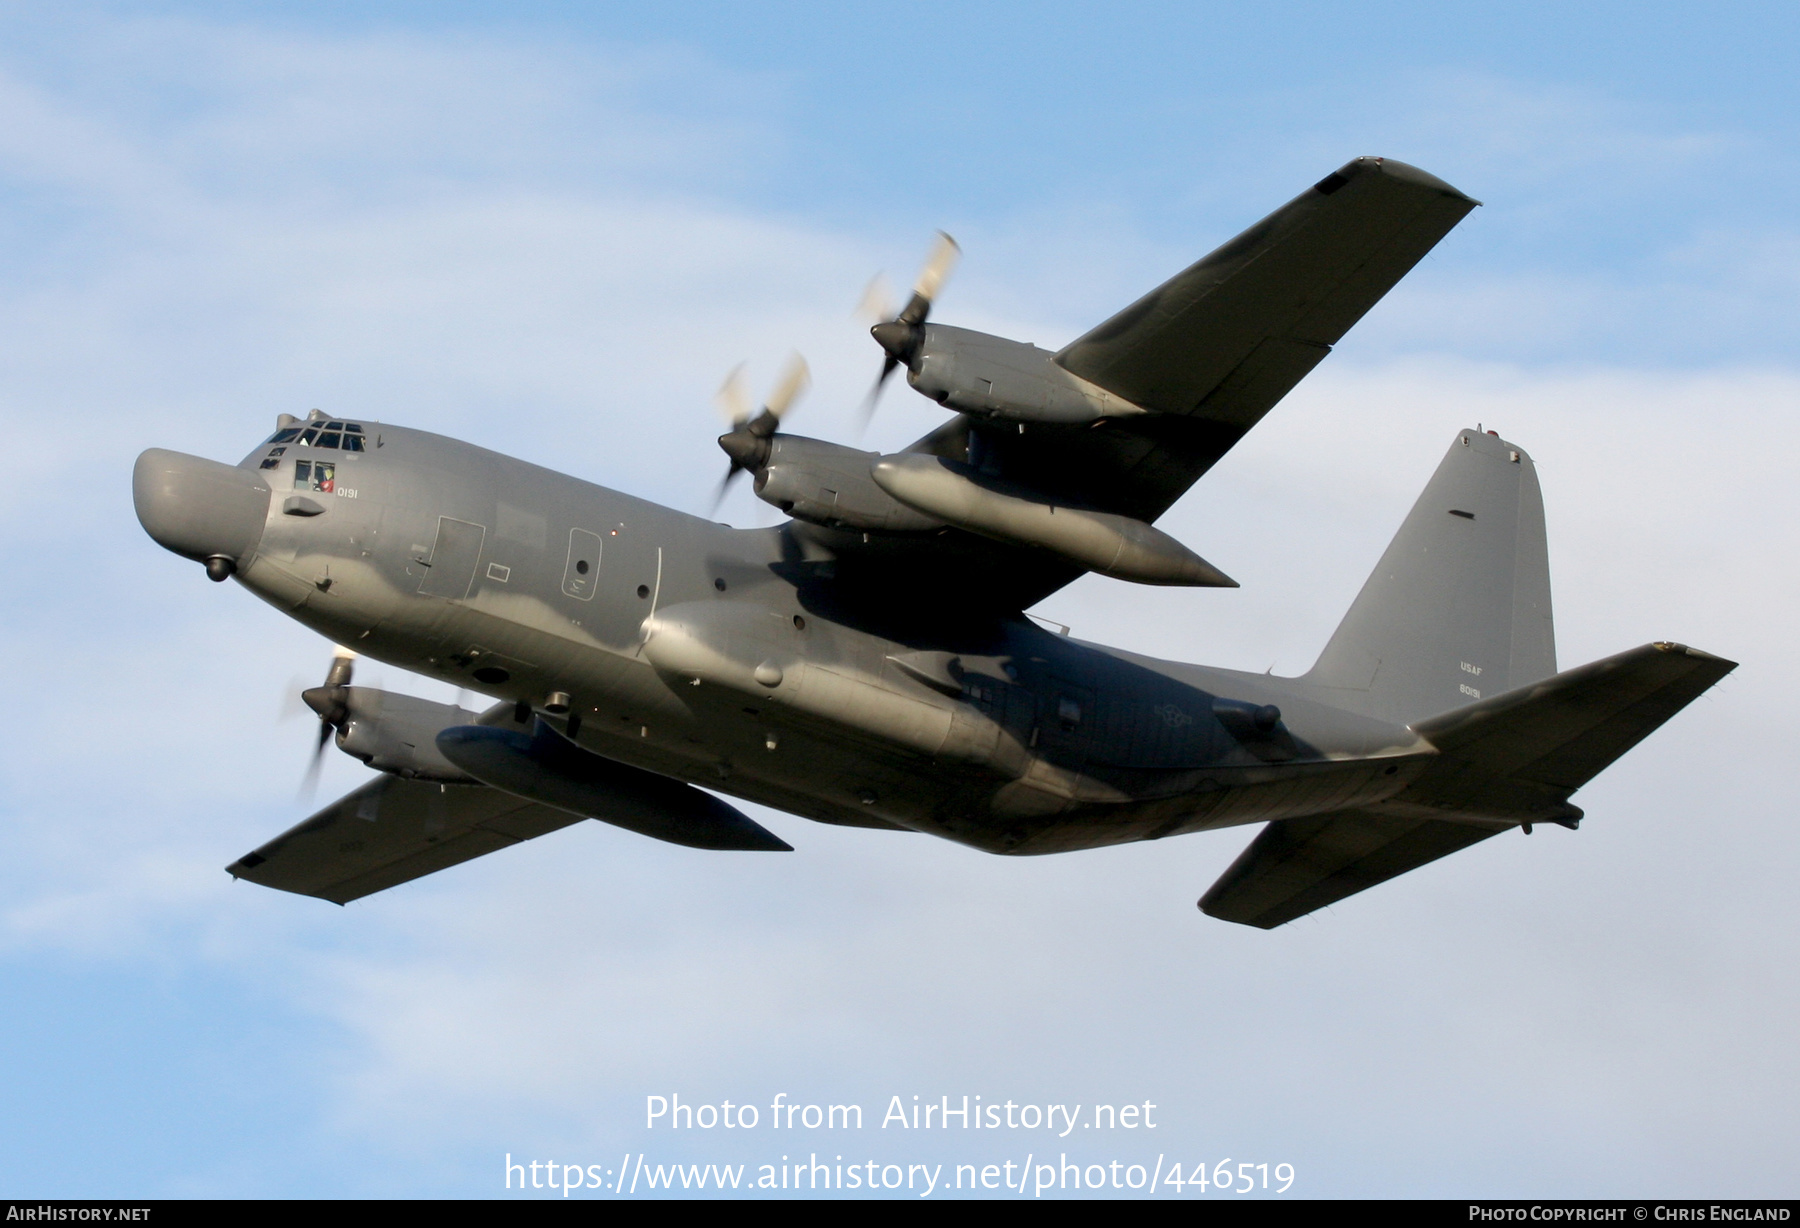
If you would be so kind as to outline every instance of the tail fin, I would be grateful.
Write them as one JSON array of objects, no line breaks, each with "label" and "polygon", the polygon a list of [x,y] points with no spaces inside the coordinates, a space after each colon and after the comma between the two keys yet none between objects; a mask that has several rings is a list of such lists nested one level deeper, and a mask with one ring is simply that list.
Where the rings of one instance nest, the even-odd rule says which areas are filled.
[{"label": "tail fin", "polygon": [[1533,464],[1522,450],[1496,436],[1465,428],[1457,438],[1304,682],[1320,689],[1322,701],[1396,724],[1406,724],[1549,677],[1556,669],[1543,503]]}]

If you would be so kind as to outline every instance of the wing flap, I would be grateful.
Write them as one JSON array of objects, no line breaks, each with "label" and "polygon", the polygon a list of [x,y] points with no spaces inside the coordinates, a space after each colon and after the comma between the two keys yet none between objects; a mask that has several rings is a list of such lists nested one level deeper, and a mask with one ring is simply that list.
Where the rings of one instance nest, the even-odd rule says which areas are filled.
[{"label": "wing flap", "polygon": [[1206,415],[1223,409],[1230,419],[1252,426],[1285,390],[1265,402],[1246,395],[1207,407],[1234,370],[1270,338],[1328,349],[1477,203],[1442,181],[1403,163],[1364,157],[1351,163],[1066,347],[1056,358],[1068,370],[1139,405],[1165,413]]},{"label": "wing flap", "polygon": [[1270,929],[1469,846],[1504,830],[1504,826],[1378,815],[1353,809],[1325,815],[1270,822],[1198,902],[1201,910],[1218,919]]},{"label": "wing flap", "polygon": [[431,784],[382,775],[226,867],[233,876],[276,889],[344,903],[578,822],[583,818],[483,786]]}]

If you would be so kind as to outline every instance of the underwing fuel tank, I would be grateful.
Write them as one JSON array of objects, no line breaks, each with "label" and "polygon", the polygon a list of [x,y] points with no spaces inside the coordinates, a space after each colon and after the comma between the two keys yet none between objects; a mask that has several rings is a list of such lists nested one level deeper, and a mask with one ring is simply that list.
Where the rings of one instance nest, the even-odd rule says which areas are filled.
[{"label": "underwing fuel tank", "polygon": [[1164,532],[1131,517],[1060,505],[1022,490],[1005,489],[979,479],[969,467],[929,454],[910,453],[884,457],[871,468],[874,481],[897,501],[954,526],[1005,542],[1042,548],[1090,570],[1135,583],[1168,586],[1237,587],[1236,582]]},{"label": "underwing fuel tank", "polygon": [[436,738],[439,753],[471,776],[494,788],[574,814],[591,817],[650,837],[691,847],[728,850],[791,851],[791,846],[725,802],[690,785],[593,754],[568,741],[540,720],[531,734],[503,728],[471,725],[445,729]]}]

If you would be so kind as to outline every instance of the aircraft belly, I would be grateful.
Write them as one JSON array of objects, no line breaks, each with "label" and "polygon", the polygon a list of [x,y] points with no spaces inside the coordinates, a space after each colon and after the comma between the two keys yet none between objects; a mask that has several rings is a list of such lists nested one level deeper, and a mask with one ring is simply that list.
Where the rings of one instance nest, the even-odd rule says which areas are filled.
[{"label": "aircraft belly", "polygon": [[968,841],[994,852],[1030,855],[1094,848],[1264,821],[1300,817],[1386,801],[1419,776],[1427,758],[1300,764],[1252,769],[1209,769],[1185,774],[1186,789],[1155,798],[1109,802],[1072,797],[1060,809],[1032,815],[1016,809],[996,822],[981,840]]}]

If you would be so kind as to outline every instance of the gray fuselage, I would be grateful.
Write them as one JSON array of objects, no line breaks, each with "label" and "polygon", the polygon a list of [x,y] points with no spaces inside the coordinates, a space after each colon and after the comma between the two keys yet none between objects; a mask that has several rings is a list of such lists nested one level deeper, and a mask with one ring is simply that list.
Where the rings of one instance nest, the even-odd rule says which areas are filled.
[{"label": "gray fuselage", "polygon": [[791,526],[737,530],[435,434],[370,423],[361,453],[265,444],[239,464],[271,487],[260,539],[235,570],[241,583],[303,623],[361,654],[543,713],[567,694],[577,742],[603,756],[829,823],[922,830],[997,852],[1052,852],[1338,809],[1391,797],[1433,752],[1409,730],[1351,714],[1308,696],[1295,680],[1158,661],[1057,635],[1018,615],[944,628],[895,628],[833,600],[833,552]]}]

